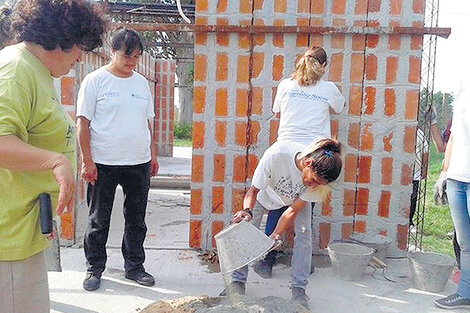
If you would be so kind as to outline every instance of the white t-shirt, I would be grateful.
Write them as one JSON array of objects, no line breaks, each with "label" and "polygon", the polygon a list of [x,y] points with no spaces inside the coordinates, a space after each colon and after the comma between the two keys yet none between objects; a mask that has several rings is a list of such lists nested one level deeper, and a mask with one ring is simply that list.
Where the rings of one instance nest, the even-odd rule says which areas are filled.
[{"label": "white t-shirt", "polygon": [[451,131],[453,138],[452,148],[449,166],[447,172],[447,178],[448,178],[468,183],[470,182],[470,91],[465,91],[456,98],[453,107],[453,117]]},{"label": "white t-shirt", "polygon": [[78,96],[77,111],[77,116],[82,116],[90,120],[91,150],[93,162],[108,165],[133,165],[145,163],[151,160],[150,142],[151,136],[148,126],[148,120],[155,117],[152,97],[147,80],[141,75],[135,72],[129,78],[121,78],[114,75],[103,67],[85,76],[81,85]]},{"label": "white t-shirt", "polygon": [[322,201],[323,195],[322,188],[308,188],[303,184],[302,179],[301,172],[295,164],[295,158],[297,154],[303,150],[303,145],[281,141],[276,142],[267,149],[259,162],[253,176],[252,185],[260,190],[257,196],[257,200],[264,207],[269,210],[275,210],[291,204],[297,198],[309,202],[313,202]]},{"label": "white t-shirt", "polygon": [[279,83],[273,107],[273,112],[282,114],[278,130],[278,141],[282,141],[299,142],[306,146],[319,137],[331,138],[330,121],[330,115],[329,111],[330,107],[338,114],[344,108],[345,100],[344,98],[334,83],[328,81],[320,80],[316,84],[308,86],[300,86],[295,79],[286,78]]}]

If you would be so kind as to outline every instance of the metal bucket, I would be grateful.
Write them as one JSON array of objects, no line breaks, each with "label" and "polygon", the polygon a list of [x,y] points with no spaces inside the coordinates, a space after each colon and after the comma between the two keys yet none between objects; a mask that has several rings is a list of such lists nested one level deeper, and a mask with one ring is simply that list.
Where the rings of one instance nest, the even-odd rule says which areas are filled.
[{"label": "metal bucket", "polygon": [[443,290],[456,264],[455,260],[449,256],[444,254],[428,252],[416,252],[408,255],[414,286],[419,289],[431,292],[439,292]]},{"label": "metal bucket", "polygon": [[275,246],[275,241],[271,239],[260,230],[248,222],[242,220],[241,222],[231,225],[214,236],[216,243],[220,266],[222,275],[228,273],[245,266],[263,256]]},{"label": "metal bucket", "polygon": [[384,262],[386,258],[387,254],[387,250],[390,245],[393,241],[391,238],[386,236],[368,233],[355,233],[350,236],[350,238],[376,250],[374,256],[380,260]]},{"label": "metal bucket", "polygon": [[364,273],[368,265],[368,264],[374,253],[374,249],[363,245],[352,243],[334,242],[329,244],[328,248],[327,248],[335,274],[341,279],[351,281],[356,281],[362,279]]}]

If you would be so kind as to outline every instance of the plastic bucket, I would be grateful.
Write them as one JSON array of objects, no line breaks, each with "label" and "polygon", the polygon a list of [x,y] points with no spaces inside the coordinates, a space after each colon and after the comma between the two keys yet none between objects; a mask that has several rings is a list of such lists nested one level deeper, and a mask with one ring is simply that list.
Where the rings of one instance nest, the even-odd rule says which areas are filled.
[{"label": "plastic bucket", "polygon": [[222,275],[228,273],[247,265],[266,254],[275,245],[275,241],[271,239],[260,230],[248,222],[242,220],[241,222],[231,225],[214,236],[216,243],[220,266]]},{"label": "plastic bucket", "polygon": [[334,242],[329,244],[328,248],[327,248],[335,274],[341,279],[351,281],[356,281],[362,279],[363,275],[375,251],[371,248],[363,245],[351,243]]},{"label": "plastic bucket", "polygon": [[391,238],[386,236],[368,233],[355,233],[350,236],[350,238],[376,250],[374,256],[377,257],[380,261],[385,261],[387,254],[387,250],[390,245],[393,241]]},{"label": "plastic bucket", "polygon": [[444,254],[429,252],[416,252],[408,255],[414,286],[419,289],[431,292],[439,292],[443,290],[456,264],[455,260],[449,256]]}]

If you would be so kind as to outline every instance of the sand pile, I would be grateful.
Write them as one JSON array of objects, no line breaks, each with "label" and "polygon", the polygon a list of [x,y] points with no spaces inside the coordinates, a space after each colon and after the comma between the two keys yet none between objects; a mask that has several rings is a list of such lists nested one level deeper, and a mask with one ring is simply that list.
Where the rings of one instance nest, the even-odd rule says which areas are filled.
[{"label": "sand pile", "polygon": [[140,313],[228,313],[309,313],[306,309],[299,305],[291,301],[279,297],[253,298],[246,296],[237,296],[230,297],[209,297],[205,296],[197,297],[187,297],[165,301],[158,301],[144,308]]}]

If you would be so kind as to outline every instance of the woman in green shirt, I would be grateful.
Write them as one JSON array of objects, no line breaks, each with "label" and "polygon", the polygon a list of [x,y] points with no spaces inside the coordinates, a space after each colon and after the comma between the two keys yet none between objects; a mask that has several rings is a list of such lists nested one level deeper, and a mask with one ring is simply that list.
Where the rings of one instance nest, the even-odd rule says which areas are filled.
[{"label": "woman in green shirt", "polygon": [[44,313],[49,312],[49,296],[44,251],[48,246],[47,240],[41,232],[39,222],[38,196],[42,193],[50,193],[58,215],[74,204],[74,186],[76,175],[75,124],[61,107],[52,80],[68,73],[75,63],[80,61],[82,51],[90,51],[102,45],[102,37],[106,23],[95,5],[89,0],[21,0],[16,5],[12,17],[12,29],[19,43],[0,50],[0,277],[0,301],[3,312],[27,312]]}]

